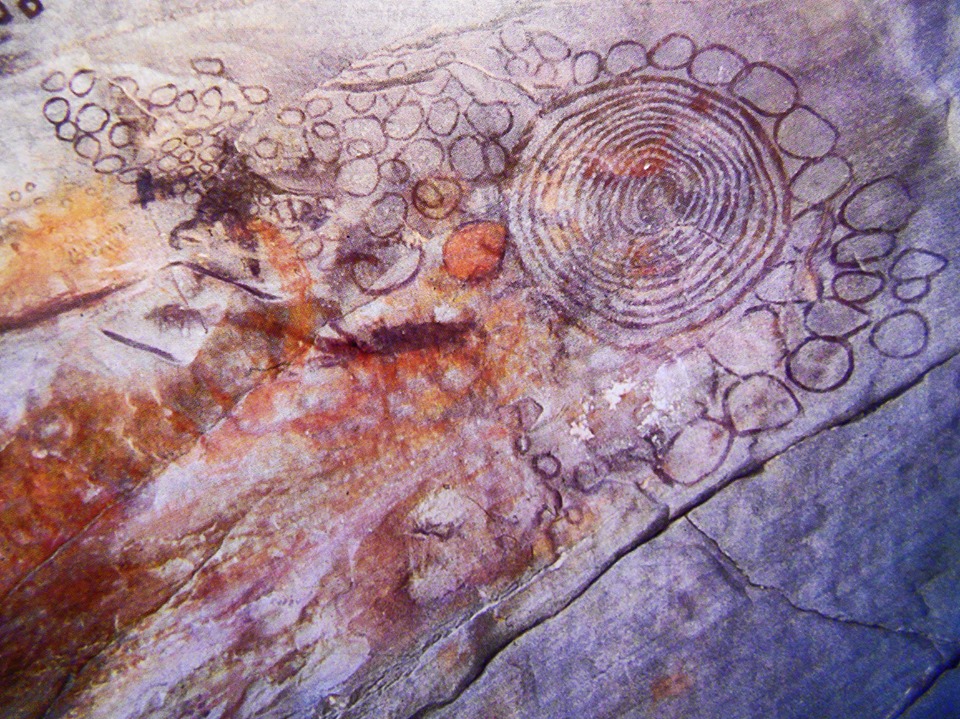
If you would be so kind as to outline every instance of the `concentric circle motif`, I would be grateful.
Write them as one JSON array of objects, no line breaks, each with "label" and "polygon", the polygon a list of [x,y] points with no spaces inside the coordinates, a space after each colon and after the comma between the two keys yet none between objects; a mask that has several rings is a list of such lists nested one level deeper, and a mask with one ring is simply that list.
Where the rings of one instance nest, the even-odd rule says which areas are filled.
[{"label": "concentric circle motif", "polygon": [[591,87],[550,110],[530,131],[508,192],[510,229],[524,266],[547,297],[560,311],[614,344],[642,345],[695,328],[728,310],[756,282],[780,252],[790,219],[789,194],[779,154],[763,127],[743,105],[721,93],[681,79],[637,74]]}]

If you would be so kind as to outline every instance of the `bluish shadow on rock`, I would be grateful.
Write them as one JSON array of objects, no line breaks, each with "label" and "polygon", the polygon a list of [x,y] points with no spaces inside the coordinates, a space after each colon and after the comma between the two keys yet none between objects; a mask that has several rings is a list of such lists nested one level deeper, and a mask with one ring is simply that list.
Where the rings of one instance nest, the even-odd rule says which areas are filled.
[{"label": "bluish shadow on rock", "polygon": [[960,689],[956,669],[936,676],[955,661],[960,643],[960,610],[956,569],[960,552],[960,360],[955,359],[929,372],[916,386],[860,419],[808,439],[771,462],[757,474],[734,483],[653,540],[626,556],[563,612],[518,638],[490,662],[483,674],[452,703],[429,716],[566,717],[832,717],[865,718],[904,716],[914,719],[952,716]]}]

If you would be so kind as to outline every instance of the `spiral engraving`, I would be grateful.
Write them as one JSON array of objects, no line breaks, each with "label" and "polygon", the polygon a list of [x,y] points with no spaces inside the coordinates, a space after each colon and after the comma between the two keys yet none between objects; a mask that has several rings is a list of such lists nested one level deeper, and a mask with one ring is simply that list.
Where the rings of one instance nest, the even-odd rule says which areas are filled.
[{"label": "spiral engraving", "polygon": [[715,91],[672,76],[653,77],[635,73],[588,88],[548,111],[527,138],[508,194],[510,227],[524,265],[558,309],[610,341],[628,345],[647,344],[703,324],[732,306],[756,282],[781,249],[790,218],[790,202],[780,156],[761,124],[738,102]]}]

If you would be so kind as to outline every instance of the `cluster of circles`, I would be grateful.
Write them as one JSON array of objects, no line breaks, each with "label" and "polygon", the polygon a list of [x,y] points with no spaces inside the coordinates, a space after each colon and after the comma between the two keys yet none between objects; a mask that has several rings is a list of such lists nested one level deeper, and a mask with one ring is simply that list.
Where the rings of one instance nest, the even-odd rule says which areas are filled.
[{"label": "cluster of circles", "polygon": [[[414,266],[399,237],[407,229],[430,235],[438,224],[455,225],[472,189],[500,182],[506,171],[508,152],[519,131],[512,105],[501,100],[483,101],[459,79],[452,53],[404,52],[365,59],[292,103],[260,117],[240,132],[234,143],[247,168],[264,178],[279,178],[278,184],[293,187],[268,219],[299,235],[295,243],[302,259],[313,259],[322,251],[323,243],[316,232],[322,219],[343,209],[357,221],[351,229],[351,242],[358,250],[344,255],[348,264],[356,254],[366,259],[349,274],[364,293],[383,294]],[[400,268],[389,264],[396,258]]]},{"label": "cluster of circles", "polygon": [[218,172],[229,136],[252,117],[254,108],[269,101],[269,91],[259,86],[238,86],[226,77],[223,62],[216,58],[195,58],[190,64],[196,76],[181,86],[170,82],[144,90],[134,78],[102,76],[90,69],[79,69],[69,77],[57,70],[42,80],[41,86],[50,96],[43,105],[43,116],[54,128],[58,139],[71,145],[79,158],[90,164],[97,173],[116,176],[121,182],[133,185],[147,171],[154,180],[168,181],[167,193],[196,203],[202,191],[201,183]]},{"label": "cluster of circles", "polygon": [[[852,339],[860,333],[868,331],[867,342],[872,349],[887,359],[907,359],[915,357],[926,351],[930,334],[930,322],[916,306],[930,294],[934,281],[949,265],[948,257],[934,251],[911,247],[899,248],[897,233],[904,230],[918,207],[901,181],[895,177],[889,176],[867,182],[858,188],[843,202],[837,215],[836,239],[830,245],[829,264],[819,269],[828,281],[830,291],[818,300],[804,304],[804,328],[808,336],[786,358],[787,377],[796,385],[809,392],[828,392],[841,388],[853,374],[855,361]],[[809,212],[794,223],[798,228],[809,216]],[[884,299],[884,293],[891,294],[897,305]],[[883,314],[878,321],[873,321],[877,313]]]},{"label": "cluster of circles", "polygon": [[[267,177],[284,172],[303,173],[306,165],[315,177],[328,178],[333,190],[347,202],[352,198],[374,198],[393,193],[387,202],[397,206],[397,193],[426,219],[442,219],[455,210],[462,193],[461,184],[496,180],[504,174],[506,162],[505,138],[515,125],[510,107],[504,102],[483,103],[475,99],[448,68],[440,66],[385,81],[339,80],[308,94],[299,103],[279,109],[275,119],[252,124],[237,140],[237,146],[253,170]],[[393,213],[392,225],[402,223],[405,215]],[[375,234],[383,232],[380,226],[371,228]],[[382,211],[372,221],[378,225]]]},{"label": "cluster of circles", "polygon": [[[897,236],[919,207],[897,177],[885,177],[853,187],[853,167],[836,150],[839,132],[829,121],[802,102],[795,80],[778,68],[763,62],[750,63],[732,49],[712,44],[700,49],[685,35],[669,35],[649,49],[629,40],[615,44],[605,56],[589,50],[556,54],[552,78],[568,95],[542,114],[543,119],[525,137],[508,194],[510,228],[526,269],[559,310],[609,341],[634,345],[650,343],[700,324],[725,311],[750,290],[782,320],[793,321],[786,307],[802,308],[803,335],[786,353],[781,372],[740,375],[723,394],[723,419],[698,418],[665,441],[663,447],[640,453],[631,443],[626,464],[620,453],[598,452],[596,465],[614,471],[641,460],[668,480],[693,485],[721,467],[735,437],[784,428],[803,412],[798,390],[820,394],[841,389],[855,372],[854,337],[862,332],[863,344],[887,359],[919,357],[927,349],[931,325],[916,304],[929,295],[933,283],[949,264],[947,257],[928,249],[898,247]],[[798,260],[779,262],[780,245],[813,246],[823,238],[828,239],[829,259],[816,268],[824,285],[813,302],[808,289],[796,294],[810,268]],[[531,468],[547,482],[567,474],[556,450],[530,453]],[[534,35],[516,26],[502,44],[512,55],[542,53]],[[599,476],[593,464],[578,464],[568,479],[582,491],[592,491]],[[877,302],[887,288],[900,305]]]},{"label": "cluster of circles", "polygon": [[552,109],[534,128],[521,157],[509,193],[509,223],[524,265],[564,313],[596,331],[601,337],[619,344],[647,344],[701,325],[732,306],[757,280],[780,250],[789,219],[789,197],[778,152],[759,123],[741,103],[684,79],[631,74],[597,85]]}]

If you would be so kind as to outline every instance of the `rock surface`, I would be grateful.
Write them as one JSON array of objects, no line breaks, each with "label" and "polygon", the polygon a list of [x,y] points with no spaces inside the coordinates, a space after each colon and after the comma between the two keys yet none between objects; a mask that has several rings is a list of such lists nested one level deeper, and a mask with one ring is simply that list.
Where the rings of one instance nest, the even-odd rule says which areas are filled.
[{"label": "rock surface", "polygon": [[432,2],[409,5],[272,2],[17,3],[0,3],[0,573],[0,706],[8,717],[106,717],[721,716],[923,716],[951,703],[958,656],[958,326],[959,64],[952,9],[936,3],[613,3]]},{"label": "rock surface", "polygon": [[955,666],[960,658],[960,623],[957,618],[960,484],[960,359],[931,370],[919,384],[858,420],[811,437],[767,463],[762,470],[731,485],[619,561],[564,610],[513,641],[453,703],[425,716],[576,717],[656,716],[661,717],[772,716],[951,717],[957,712]]}]

